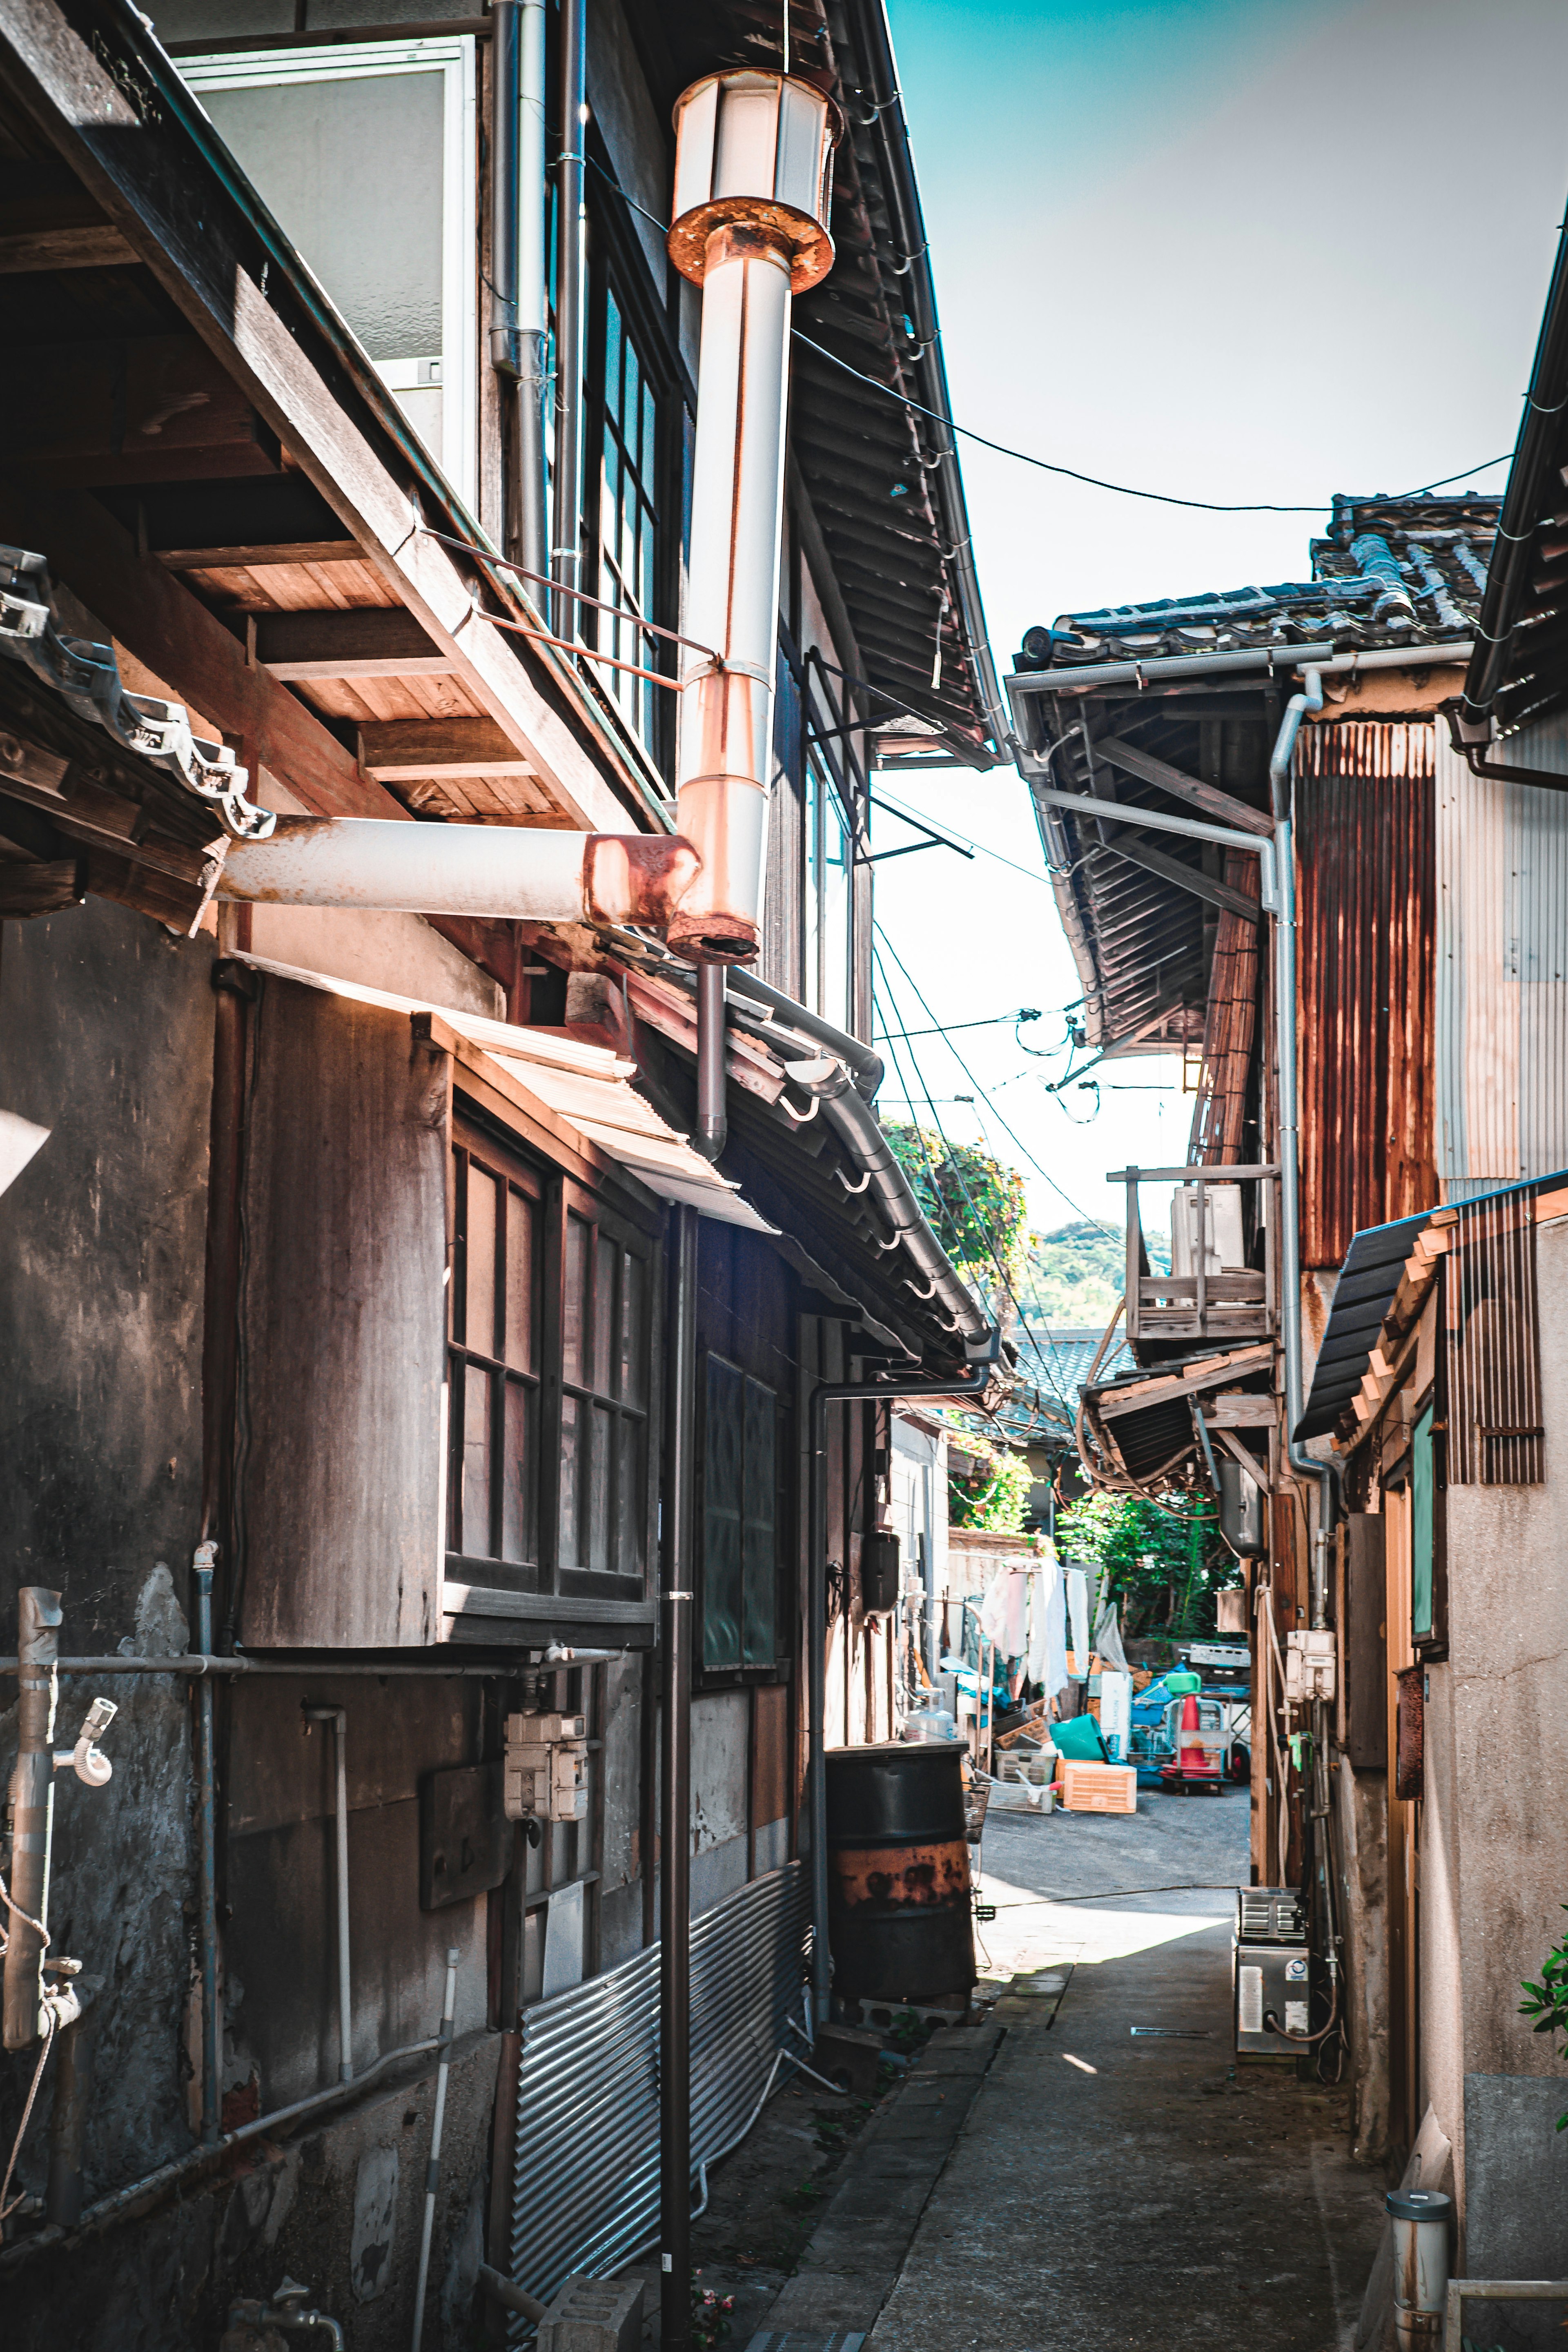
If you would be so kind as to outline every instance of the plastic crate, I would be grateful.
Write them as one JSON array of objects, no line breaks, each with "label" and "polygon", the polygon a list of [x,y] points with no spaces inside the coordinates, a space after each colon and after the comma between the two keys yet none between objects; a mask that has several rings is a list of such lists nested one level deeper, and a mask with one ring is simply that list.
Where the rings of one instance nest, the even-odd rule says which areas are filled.
[{"label": "plastic crate", "polygon": [[1134,1767],[1063,1759],[1059,1766],[1063,1807],[1069,1811],[1131,1814],[1137,1811],[1137,1772]]}]

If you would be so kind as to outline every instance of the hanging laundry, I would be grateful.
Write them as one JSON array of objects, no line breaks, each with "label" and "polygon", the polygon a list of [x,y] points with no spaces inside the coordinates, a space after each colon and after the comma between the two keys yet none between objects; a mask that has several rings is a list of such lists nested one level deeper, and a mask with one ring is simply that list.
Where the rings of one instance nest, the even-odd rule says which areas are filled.
[{"label": "hanging laundry", "polygon": [[1104,1663],[1119,1672],[1125,1673],[1130,1671],[1123,1649],[1117,1608],[1114,1599],[1109,1596],[1100,1602],[1093,1637],[1093,1648]]},{"label": "hanging laundry", "polygon": [[980,1612],[980,1630],[985,1639],[994,1643],[1000,1657],[1011,1659],[1023,1655],[1027,1647],[1026,1616],[1028,1580],[1024,1574],[1008,1572],[995,1577],[987,1591]]},{"label": "hanging laundry", "polygon": [[1062,1571],[1052,1546],[1042,1559],[1030,1580],[1032,1585],[1028,1679],[1042,1687],[1047,1698],[1054,1698],[1067,1682],[1065,1587]]}]

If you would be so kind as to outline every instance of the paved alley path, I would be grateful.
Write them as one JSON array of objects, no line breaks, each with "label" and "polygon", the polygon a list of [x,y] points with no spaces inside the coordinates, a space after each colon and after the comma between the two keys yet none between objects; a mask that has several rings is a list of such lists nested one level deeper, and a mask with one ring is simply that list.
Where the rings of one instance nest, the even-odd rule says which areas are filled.
[{"label": "paved alley path", "polygon": [[[994,1819],[987,1823],[984,1893],[999,1914],[984,1930],[994,1977],[1031,1971],[992,2013],[1007,2032],[922,2219],[896,2286],[867,2342],[876,2352],[1319,2352],[1348,2346],[1381,2224],[1382,2180],[1347,2161],[1344,2095],[1296,2080],[1293,2066],[1239,2065],[1231,2078],[1228,1889],[1246,1878],[1247,1801],[1240,1791],[1215,1801],[1141,1794],[1137,1818]],[[1184,1890],[1104,1900],[1117,1887],[1170,1887],[1174,1881],[1213,1882],[1218,1891]],[[1174,2029],[1164,2036],[1132,2036],[1133,2024]],[[1078,1900],[1041,1905],[1043,1888]]]}]

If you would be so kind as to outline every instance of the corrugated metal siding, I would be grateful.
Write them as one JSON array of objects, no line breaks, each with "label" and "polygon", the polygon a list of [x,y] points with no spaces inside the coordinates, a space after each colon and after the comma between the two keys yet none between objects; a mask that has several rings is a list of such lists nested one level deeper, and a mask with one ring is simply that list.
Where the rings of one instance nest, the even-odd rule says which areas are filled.
[{"label": "corrugated metal siding", "polygon": [[1515,1193],[1465,1207],[1445,1269],[1447,1475],[1449,1485],[1535,1485],[1544,1480],[1534,1208],[1533,1198]]},{"label": "corrugated metal siding", "polygon": [[[520,2060],[512,2200],[511,2274],[528,2292],[546,2300],[573,2271],[608,2273],[656,2234],[658,2224],[658,2100],[659,1952],[657,1944],[600,1977],[524,2013]],[[691,2138],[693,2164],[707,2161],[732,2139],[754,2106],[791,2017],[802,2021],[803,1963],[809,1937],[805,1867],[798,1861],[759,1878],[691,1924]]]},{"label": "corrugated metal siding", "polygon": [[1356,1233],[1434,1206],[1439,1198],[1434,1133],[1434,730],[1430,724],[1368,720],[1303,727],[1296,757],[1302,1259],[1306,1267],[1338,1267]]},{"label": "corrugated metal siding", "polygon": [[[1436,757],[1436,845],[1437,907],[1437,1155],[1445,1198],[1452,1200],[1568,1165],[1568,794],[1475,776],[1444,735]],[[1558,719],[1508,740],[1499,756],[1568,774],[1568,720]]]}]

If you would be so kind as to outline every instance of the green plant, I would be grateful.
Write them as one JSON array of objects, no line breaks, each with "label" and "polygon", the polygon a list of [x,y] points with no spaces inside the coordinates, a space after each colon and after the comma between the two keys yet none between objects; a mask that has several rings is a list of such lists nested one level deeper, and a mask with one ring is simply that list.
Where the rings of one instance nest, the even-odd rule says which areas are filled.
[{"label": "green plant", "polygon": [[1129,1636],[1158,1632],[1178,1640],[1215,1630],[1215,1592],[1239,1580],[1236,1560],[1217,1536],[1213,1520],[1195,1516],[1193,1497],[1181,1496],[1182,1517],[1142,1497],[1095,1493],[1065,1506],[1058,1514],[1056,1538],[1061,1557],[1101,1570],[1104,1594],[1126,1602],[1124,1632]]},{"label": "green plant", "polygon": [[[1521,2015],[1536,2019],[1534,2032],[1561,2033],[1568,2045],[1568,1938],[1549,1950],[1538,1981],[1522,1980],[1522,1989],[1529,1997],[1520,2007]],[[1568,2113],[1559,2118],[1556,2128],[1560,2132],[1568,2129]],[[1568,2057],[1567,2046],[1559,2055]]]},{"label": "green plant", "polygon": [[[950,1477],[950,1525],[994,1532],[1022,1533],[1033,1475],[1026,1454],[987,1447],[991,1459],[975,1477]],[[979,1451],[973,1440],[965,1437],[965,1445],[972,1451]]]},{"label": "green plant", "polygon": [[962,1276],[999,1308],[1021,1277],[1027,1214],[1024,1177],[975,1146],[952,1143],[937,1132],[911,1125],[894,1124],[886,1129],[888,1141],[933,1230]]}]

